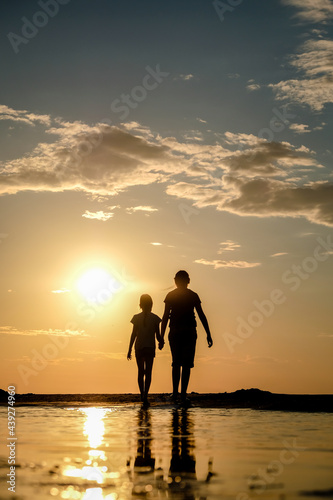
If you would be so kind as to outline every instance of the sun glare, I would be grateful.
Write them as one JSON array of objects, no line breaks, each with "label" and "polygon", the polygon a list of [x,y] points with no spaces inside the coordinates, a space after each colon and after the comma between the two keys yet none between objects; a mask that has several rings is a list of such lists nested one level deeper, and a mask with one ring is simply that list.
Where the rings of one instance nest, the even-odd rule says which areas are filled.
[{"label": "sun glare", "polygon": [[101,304],[105,303],[111,299],[114,294],[119,291],[122,287],[121,283],[112,276],[109,272],[102,268],[92,268],[85,272],[77,281],[77,289],[80,294],[86,301]]},{"label": "sun glare", "polygon": [[88,437],[89,443],[92,448],[96,448],[101,445],[105,431],[104,422],[103,420],[106,414],[106,410],[102,408],[87,408],[82,410],[86,416],[86,420],[84,425],[84,429],[83,433]]}]

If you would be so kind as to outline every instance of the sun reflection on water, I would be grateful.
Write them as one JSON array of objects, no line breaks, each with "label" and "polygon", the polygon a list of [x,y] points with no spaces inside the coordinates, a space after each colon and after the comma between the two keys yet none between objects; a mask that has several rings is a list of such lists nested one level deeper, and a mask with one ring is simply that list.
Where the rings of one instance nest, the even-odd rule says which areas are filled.
[{"label": "sun reflection on water", "polygon": [[[114,482],[119,476],[119,472],[110,472],[105,464],[107,460],[104,450],[98,448],[103,445],[105,430],[104,417],[112,410],[108,409],[92,407],[78,410],[85,415],[85,419],[82,432],[87,439],[89,444],[89,450],[81,468],[77,464],[68,464],[63,471],[63,475],[71,478],[75,478],[83,483],[87,482],[98,485],[103,485],[106,483]],[[106,498],[111,500],[115,497],[111,495],[104,496],[102,488],[88,487],[82,498],[84,500],[101,500]],[[71,494],[66,498],[74,498]],[[67,491],[67,494],[71,493]]]},{"label": "sun reflection on water", "polygon": [[86,416],[86,420],[84,424],[84,428],[83,433],[88,439],[90,447],[94,449],[100,446],[102,443],[105,432],[104,418],[107,412],[107,410],[103,408],[86,408],[81,410]]}]

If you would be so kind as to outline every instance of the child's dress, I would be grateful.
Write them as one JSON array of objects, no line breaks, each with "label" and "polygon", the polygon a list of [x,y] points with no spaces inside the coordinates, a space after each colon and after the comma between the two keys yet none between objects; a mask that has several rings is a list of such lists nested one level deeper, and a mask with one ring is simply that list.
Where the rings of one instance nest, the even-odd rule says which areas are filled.
[{"label": "child's dress", "polygon": [[151,312],[146,313],[142,312],[141,313],[134,315],[131,321],[136,328],[137,336],[135,342],[135,353],[136,357],[145,356],[155,356],[155,340],[156,332],[158,332],[158,327],[161,320],[157,315]]}]

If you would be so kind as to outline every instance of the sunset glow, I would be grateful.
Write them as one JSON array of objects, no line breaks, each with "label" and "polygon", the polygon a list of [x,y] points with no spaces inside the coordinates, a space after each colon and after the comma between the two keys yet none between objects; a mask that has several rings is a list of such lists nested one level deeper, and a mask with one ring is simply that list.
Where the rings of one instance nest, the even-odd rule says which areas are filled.
[{"label": "sunset glow", "polygon": [[[30,2],[21,0],[7,2],[0,19],[3,35],[1,47],[2,79],[0,110],[0,260],[1,272],[0,295],[1,377],[4,387],[14,384],[21,393],[138,393],[136,358],[126,360],[133,316],[140,313],[140,295],[149,294],[154,302],[152,312],[162,318],[166,294],[173,289],[175,272],[186,269],[190,277],[189,288],[198,294],[209,323],[214,346],[208,349],[202,322],[197,320],[197,341],[194,367],[188,391],[217,393],[252,388],[281,393],[333,393],[332,335],[333,257],[333,151],[332,144],[333,66],[333,0],[256,0],[133,2],[107,1],[82,2],[53,0]],[[172,392],[171,354],[166,331],[164,350],[156,350],[150,392]]]},{"label": "sunset glow", "polygon": [[77,281],[77,288],[82,297],[88,302],[92,302],[98,304],[102,304],[109,301],[116,292],[121,288],[121,284],[105,270],[101,268],[94,268],[86,271]]}]

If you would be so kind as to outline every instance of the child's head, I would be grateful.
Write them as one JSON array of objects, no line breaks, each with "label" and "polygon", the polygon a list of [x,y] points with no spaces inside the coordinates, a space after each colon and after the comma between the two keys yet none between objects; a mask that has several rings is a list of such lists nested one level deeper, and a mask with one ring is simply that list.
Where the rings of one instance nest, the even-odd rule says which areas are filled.
[{"label": "child's head", "polygon": [[139,302],[140,308],[144,311],[151,311],[153,303],[151,296],[147,294],[143,294],[140,298],[140,304]]},{"label": "child's head", "polygon": [[175,283],[178,288],[186,288],[190,282],[189,274],[184,270],[181,270],[177,272],[174,279],[175,279]]}]

